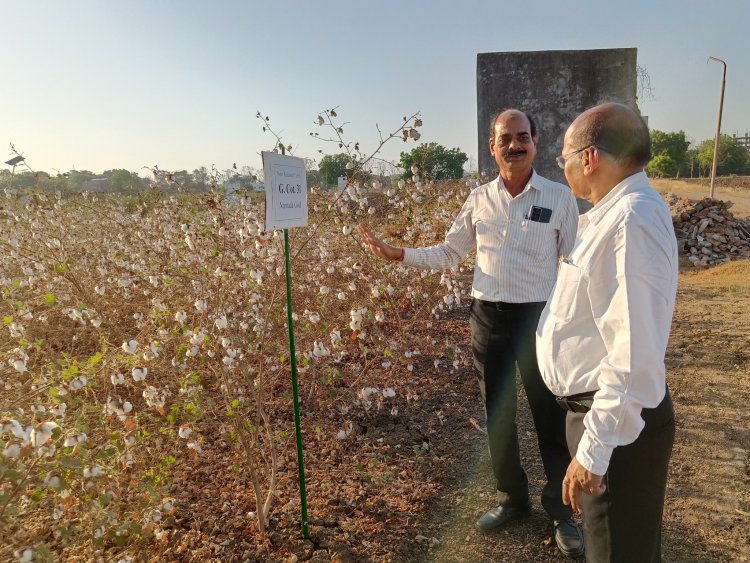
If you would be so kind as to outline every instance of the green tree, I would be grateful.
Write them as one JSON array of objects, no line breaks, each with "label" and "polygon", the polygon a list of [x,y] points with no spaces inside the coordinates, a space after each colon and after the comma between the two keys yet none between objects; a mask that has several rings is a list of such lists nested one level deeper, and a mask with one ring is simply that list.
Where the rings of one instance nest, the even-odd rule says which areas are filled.
[{"label": "green tree", "polygon": [[[746,172],[750,163],[750,155],[747,149],[743,146],[735,139],[727,135],[721,134],[719,141],[719,146],[717,164],[717,175],[738,174],[742,174]],[[709,139],[702,142],[697,148],[697,159],[701,172],[710,175],[713,160],[714,148],[714,139]]]},{"label": "green tree", "polygon": [[[658,159],[658,164],[653,165],[665,176],[676,176],[680,170],[686,172],[687,152],[690,144],[686,137],[684,131],[674,132],[665,132],[657,130],[651,130],[651,137],[652,160],[650,164]],[[668,160],[662,157],[670,157]]]},{"label": "green tree", "polygon": [[142,187],[142,183],[141,179],[137,174],[124,169],[114,169],[103,172],[102,175],[108,179],[108,186],[110,191],[117,192],[122,192],[129,189],[138,189]]},{"label": "green tree", "polygon": [[423,144],[413,149],[409,153],[401,152],[399,166],[406,170],[404,176],[409,176],[411,165],[418,165],[421,175],[437,180],[456,179],[463,177],[463,165],[468,160],[468,156],[457,148],[447,149],[444,146],[434,143]]},{"label": "green tree", "polygon": [[672,157],[667,154],[662,153],[655,156],[650,160],[646,167],[646,172],[653,177],[672,177],[676,175],[678,168]]},{"label": "green tree", "polygon": [[333,186],[337,185],[337,179],[342,176],[349,177],[349,172],[346,168],[347,164],[351,161],[350,157],[344,153],[332,155],[326,155],[322,157],[319,166],[319,171],[321,178],[326,185]]}]

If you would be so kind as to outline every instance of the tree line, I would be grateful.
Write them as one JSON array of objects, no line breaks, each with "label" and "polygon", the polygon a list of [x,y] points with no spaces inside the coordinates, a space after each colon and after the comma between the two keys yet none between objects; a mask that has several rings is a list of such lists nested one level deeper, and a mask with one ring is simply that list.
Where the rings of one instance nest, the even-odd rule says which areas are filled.
[{"label": "tree line", "polygon": [[[707,139],[696,145],[691,146],[685,135],[684,131],[672,132],[665,132],[658,130],[651,130],[652,158],[645,169],[652,177],[704,177],[710,175],[713,161],[715,139]],[[717,163],[717,175],[745,175],[750,174],[750,153],[738,140],[726,135],[720,135]]]},{"label": "tree line", "polygon": [[[154,181],[124,169],[112,169],[99,174],[84,170],[74,170],[53,175],[40,171],[25,170],[14,174],[6,169],[0,171],[0,186],[10,186],[16,188],[35,187],[54,191],[69,192],[84,190],[114,192],[124,192],[143,189],[153,185]],[[692,146],[684,131],[672,132],[651,130],[652,158],[645,169],[652,177],[704,177],[710,175],[713,160],[714,140],[709,139]],[[464,165],[468,160],[467,154],[457,148],[448,149],[442,145],[432,142],[419,145],[408,152],[401,152],[397,167],[402,170],[400,177],[410,177],[413,164],[418,167],[420,176],[427,179],[438,180],[460,179],[464,174]],[[247,166],[221,172],[203,167],[191,171],[184,170],[168,173],[154,174],[155,179],[170,184],[177,184],[187,191],[202,192],[213,186],[231,185],[233,189],[253,190],[262,179],[262,172]],[[308,185],[336,186],[340,177],[365,182],[375,176],[394,176],[383,171],[364,171],[350,168],[351,157],[345,153],[322,156],[316,170],[314,161],[306,159]],[[718,154],[717,175],[750,175],[750,153],[738,140],[721,134]]]}]

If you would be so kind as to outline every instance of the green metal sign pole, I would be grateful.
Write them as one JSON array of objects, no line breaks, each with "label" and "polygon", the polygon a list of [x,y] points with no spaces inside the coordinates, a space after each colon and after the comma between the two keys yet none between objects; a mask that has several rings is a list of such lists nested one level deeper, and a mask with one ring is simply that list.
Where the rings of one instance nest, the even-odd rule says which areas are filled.
[{"label": "green metal sign pole", "polygon": [[304,473],[304,465],[298,391],[297,367],[294,340],[292,311],[291,290],[290,252],[289,247],[288,229],[284,229],[285,257],[286,279],[286,289],[290,353],[290,358],[293,392],[293,400],[299,476],[302,516],[302,521],[303,537],[309,540],[308,517],[307,512],[306,489]]}]

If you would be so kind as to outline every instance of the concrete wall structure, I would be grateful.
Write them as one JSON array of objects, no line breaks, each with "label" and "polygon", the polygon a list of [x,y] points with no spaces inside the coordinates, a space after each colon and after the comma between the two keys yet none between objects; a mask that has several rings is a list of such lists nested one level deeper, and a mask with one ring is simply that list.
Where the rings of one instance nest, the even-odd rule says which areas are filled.
[{"label": "concrete wall structure", "polygon": [[498,111],[509,108],[517,108],[531,115],[537,124],[539,139],[535,168],[543,176],[565,183],[564,175],[555,162],[555,157],[560,154],[565,131],[574,118],[584,110],[604,101],[620,102],[635,107],[637,83],[636,59],[637,48],[595,50],[483,53],[477,54],[477,89],[478,153],[479,170],[487,174],[488,178],[496,176],[498,172],[496,163],[489,151],[490,119]]}]

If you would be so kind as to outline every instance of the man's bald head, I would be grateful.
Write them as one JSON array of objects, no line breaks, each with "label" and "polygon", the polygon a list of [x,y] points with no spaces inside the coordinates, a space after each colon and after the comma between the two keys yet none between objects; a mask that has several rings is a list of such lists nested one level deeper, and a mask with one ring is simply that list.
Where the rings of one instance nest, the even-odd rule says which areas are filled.
[{"label": "man's bald head", "polygon": [[609,102],[595,106],[579,115],[570,126],[570,139],[573,146],[580,147],[595,146],[609,155],[618,163],[627,167],[644,167],[651,158],[651,147],[649,131],[642,118],[631,108],[622,104]]}]

